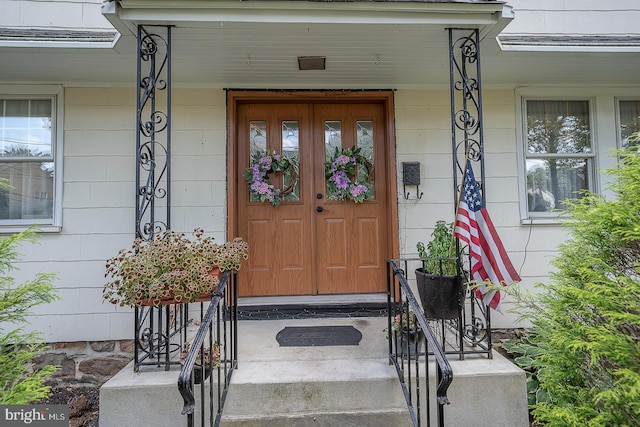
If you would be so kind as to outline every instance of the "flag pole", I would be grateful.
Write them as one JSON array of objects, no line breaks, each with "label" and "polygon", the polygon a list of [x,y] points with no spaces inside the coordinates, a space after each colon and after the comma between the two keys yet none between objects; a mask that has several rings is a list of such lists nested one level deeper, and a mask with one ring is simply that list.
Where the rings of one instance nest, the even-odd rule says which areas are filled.
[{"label": "flag pole", "polygon": [[[455,221],[457,221],[458,214],[464,186],[464,182],[466,177],[467,171],[467,165],[469,160],[471,148],[472,147],[468,146],[465,155],[464,170],[462,180],[462,188],[459,192],[457,199],[454,221],[454,230],[455,228]],[[452,238],[450,244],[449,258],[453,257],[452,256],[453,249],[455,238],[455,233],[456,232],[452,233]]]}]

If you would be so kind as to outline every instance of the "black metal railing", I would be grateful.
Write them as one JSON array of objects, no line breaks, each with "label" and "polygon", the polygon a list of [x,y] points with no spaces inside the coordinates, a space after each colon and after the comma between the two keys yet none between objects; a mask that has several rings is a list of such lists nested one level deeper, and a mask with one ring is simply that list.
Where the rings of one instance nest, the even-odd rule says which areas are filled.
[{"label": "black metal railing", "polygon": [[[437,318],[426,318],[432,332],[446,355],[457,355],[459,360],[464,360],[465,356],[475,354],[486,355],[490,360],[492,356],[491,326],[489,320],[489,310],[476,296],[468,282],[467,274],[461,270],[460,277],[460,287],[458,311],[455,317],[445,319]],[[415,275],[412,274],[415,270],[423,266],[427,259],[415,258],[404,258],[400,259],[387,260],[402,272],[403,281],[407,283],[408,289],[412,292],[412,296],[417,294],[409,284],[416,285]],[[392,294],[396,301],[400,301],[398,294]],[[419,312],[424,312],[421,300]],[[390,290],[398,292],[402,288]]]},{"label": "black metal railing", "polygon": [[223,409],[232,375],[237,366],[238,323],[237,308],[237,277],[235,273],[225,272],[217,289],[214,294],[206,312],[201,318],[199,328],[194,338],[190,343],[189,351],[184,360],[178,379],[178,388],[184,400],[182,415],[186,415],[187,427],[211,425],[217,427],[220,423]]},{"label": "black metal railing", "polygon": [[176,365],[180,363],[175,357],[183,347],[186,340],[188,326],[193,322],[189,317],[189,308],[187,304],[171,304],[157,307],[151,306],[145,306],[135,307],[134,341],[134,371],[138,372],[141,366],[149,366],[162,367],[168,371],[172,365]]},{"label": "black metal railing", "polygon": [[[444,406],[448,404],[447,390],[453,379],[453,372],[439,341],[434,333],[428,320],[425,316],[419,303],[409,285],[401,262],[397,260],[387,260],[388,330],[389,359],[391,364],[395,366],[414,426],[430,425],[444,426]],[[430,356],[435,360],[435,380],[430,375],[429,362]],[[432,386],[435,386],[435,398],[434,402],[437,407],[433,419],[432,412]],[[425,349],[421,350],[423,341]]]}]

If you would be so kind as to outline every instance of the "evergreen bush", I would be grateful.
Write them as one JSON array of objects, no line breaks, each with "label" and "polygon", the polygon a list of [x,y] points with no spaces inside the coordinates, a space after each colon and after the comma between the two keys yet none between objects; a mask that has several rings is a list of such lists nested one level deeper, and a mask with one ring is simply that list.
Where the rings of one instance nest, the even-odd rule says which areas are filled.
[{"label": "evergreen bush", "polygon": [[0,239],[0,405],[27,404],[46,397],[50,389],[44,382],[59,368],[52,366],[47,366],[41,369],[33,369],[32,359],[46,348],[38,332],[26,332],[23,325],[27,322],[27,316],[34,306],[50,302],[58,298],[53,285],[54,273],[38,273],[33,280],[15,286],[15,279],[6,275],[15,268],[14,264],[18,259],[17,247],[22,241],[34,242],[36,238],[35,229],[28,230]]},{"label": "evergreen bush", "polygon": [[520,357],[519,363],[529,371],[530,401],[535,422],[550,426],[640,426],[640,153],[632,151],[618,152],[620,159],[618,167],[608,171],[615,179],[611,188],[617,197],[610,201],[599,195],[589,194],[570,204],[570,219],[566,222],[571,238],[559,246],[559,255],[551,262],[555,268],[548,283],[538,285],[542,291],[534,297],[520,294],[516,286],[509,292],[519,300],[518,307],[531,322],[533,336],[520,346],[510,343],[511,350]]}]

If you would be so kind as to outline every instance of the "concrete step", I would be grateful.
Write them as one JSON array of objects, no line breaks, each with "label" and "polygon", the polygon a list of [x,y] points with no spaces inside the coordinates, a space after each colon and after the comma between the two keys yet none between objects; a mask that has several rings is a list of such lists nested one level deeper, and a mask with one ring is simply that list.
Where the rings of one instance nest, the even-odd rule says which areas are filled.
[{"label": "concrete step", "polygon": [[[323,419],[323,425],[340,425],[346,413],[352,413],[351,418],[374,419],[378,417],[394,420],[394,426],[411,425],[402,391],[394,370],[385,359],[338,360],[329,358],[329,360],[311,360],[280,362],[246,362],[234,373],[223,416],[223,421],[237,423],[251,420],[259,426],[260,419],[270,420],[277,419],[286,425],[303,425],[316,419]],[[317,352],[331,351],[331,348],[325,347]]]},{"label": "concrete step", "polygon": [[409,427],[413,426],[406,409],[401,411],[359,412],[355,411],[326,413],[310,413],[303,415],[292,415],[266,416],[258,418],[224,416],[220,425],[225,426],[260,427],[320,427],[401,427],[405,426]]},{"label": "concrete step", "polygon": [[[240,321],[239,364],[233,375],[223,414],[222,425],[303,427],[308,426],[406,426],[411,425],[403,394],[394,368],[387,363],[386,318],[350,318]],[[455,378],[449,390],[450,405],[445,407],[446,426],[464,426],[529,427],[524,372],[495,352],[491,361],[484,356],[468,356],[463,362],[450,357]],[[131,363],[102,387],[100,401],[100,427],[143,425],[172,426],[186,425],[185,417],[181,416],[182,399],[177,389],[178,366],[167,372],[161,369],[142,367],[140,373],[134,373]],[[281,347],[274,337],[286,326],[321,326],[352,325],[363,334],[359,346]],[[435,379],[435,365],[430,362],[431,380]],[[425,395],[426,385],[421,382],[421,396]],[[435,416],[436,408],[432,403],[431,416]],[[432,400],[436,385],[431,382]]]},{"label": "concrete step", "polygon": [[185,417],[181,415],[183,400],[178,390],[177,385],[179,367],[172,366],[172,370],[166,371],[162,368],[142,366],[139,373],[134,373],[132,362],[104,384],[100,390],[100,427],[115,427],[151,425],[156,426],[181,426],[186,425]]},{"label": "concrete step", "polygon": [[[250,327],[252,339],[240,341],[239,349],[240,359],[238,369],[234,372],[223,415],[223,425],[264,425],[303,426],[312,423],[316,425],[344,425],[346,419],[352,419],[355,425],[411,425],[402,391],[394,369],[389,365],[386,351],[385,318],[324,318],[320,319],[268,320],[240,322]],[[281,347],[274,337],[286,326],[345,326],[352,325],[362,333],[362,339],[358,345],[352,346]],[[377,419],[391,421],[391,424],[367,424]]]}]

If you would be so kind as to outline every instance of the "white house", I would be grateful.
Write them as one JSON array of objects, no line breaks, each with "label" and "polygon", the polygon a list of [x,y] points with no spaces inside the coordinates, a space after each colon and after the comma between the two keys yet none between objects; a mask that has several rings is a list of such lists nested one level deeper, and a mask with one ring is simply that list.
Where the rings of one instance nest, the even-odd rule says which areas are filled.
[{"label": "white house", "polygon": [[[446,1],[308,1],[0,0],[0,177],[7,178],[15,188],[0,198],[0,232],[11,233],[35,222],[41,226],[41,245],[23,247],[24,259],[16,276],[28,278],[38,271],[59,272],[58,287],[62,300],[40,308],[30,321],[51,342],[102,341],[132,339],[133,312],[102,302],[105,260],[131,243],[136,231],[137,49],[138,26],[165,35],[170,26],[171,64],[171,229],[188,232],[200,226],[220,241],[238,235],[251,242],[251,258],[241,278],[241,295],[307,295],[383,292],[385,258],[416,256],[416,241],[426,241],[437,219],[453,220],[455,208],[448,28],[480,31],[485,194],[488,210],[525,287],[547,279],[550,261],[565,236],[559,223],[562,200],[578,190],[606,191],[601,169],[614,164],[609,150],[624,145],[629,133],[640,130],[640,28],[640,3],[634,0]],[[333,200],[325,188],[325,149],[334,146],[339,135],[345,148],[357,142],[371,151],[376,192],[361,204]],[[244,176],[252,145],[272,150],[294,150],[300,166],[295,191],[277,208],[251,199]],[[419,162],[420,185],[403,185],[403,162]],[[514,327],[513,315],[494,315],[493,327]],[[307,71],[298,68],[302,56],[316,60]],[[158,99],[164,111],[168,102]]]}]

